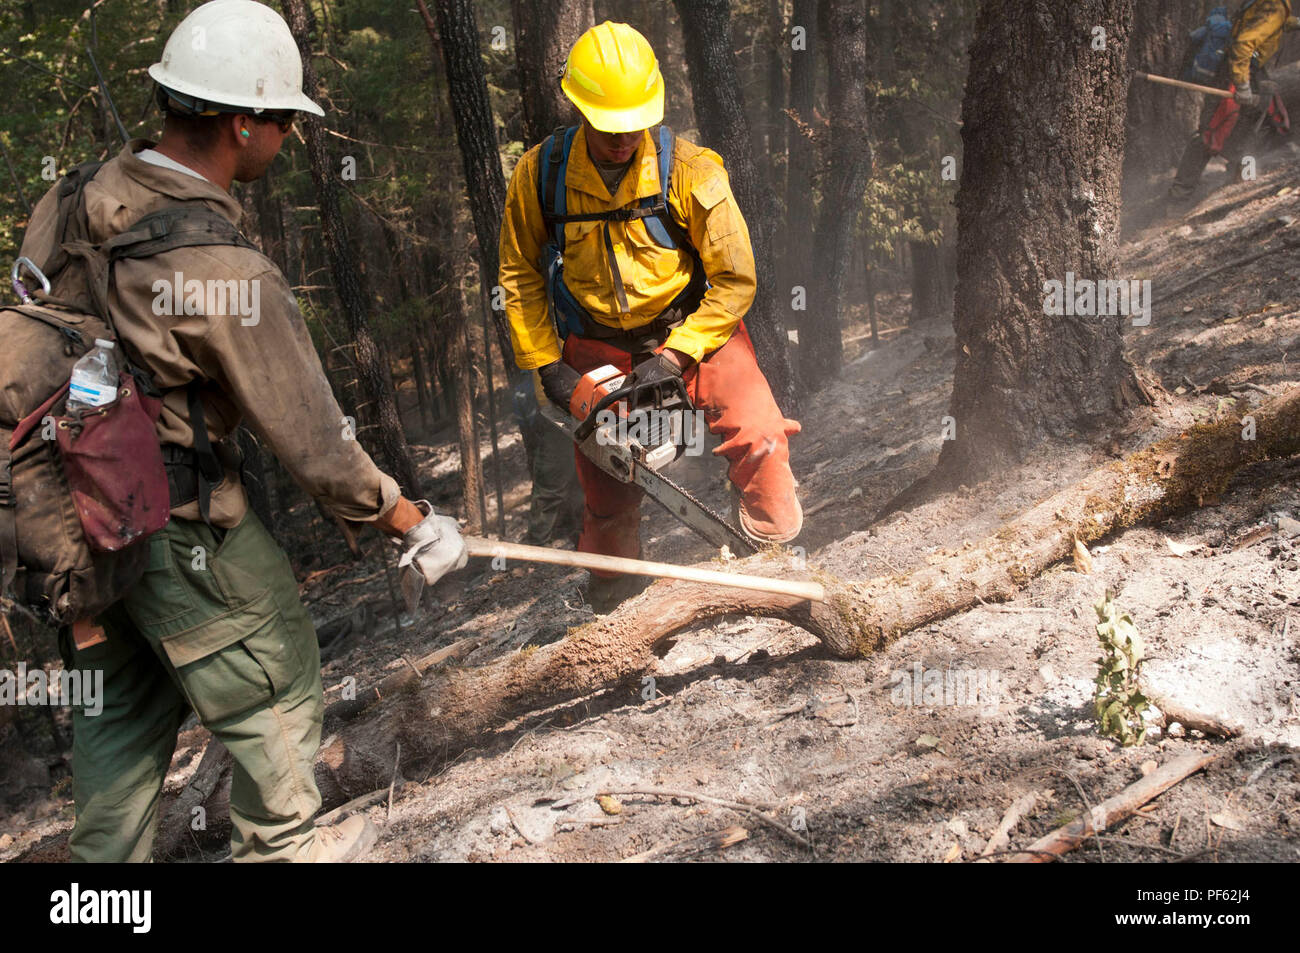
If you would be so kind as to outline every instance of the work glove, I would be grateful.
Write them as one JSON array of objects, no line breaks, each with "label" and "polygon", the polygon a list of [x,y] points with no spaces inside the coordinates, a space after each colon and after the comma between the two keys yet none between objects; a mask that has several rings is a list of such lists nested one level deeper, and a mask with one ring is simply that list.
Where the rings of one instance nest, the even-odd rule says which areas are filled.
[{"label": "work glove", "polygon": [[1241,106],[1246,107],[1251,107],[1255,105],[1258,98],[1248,84],[1236,89],[1234,96],[1235,101]]},{"label": "work glove", "polygon": [[1278,85],[1276,81],[1270,80],[1262,80],[1258,82],[1259,92],[1259,97],[1264,104],[1269,103],[1278,90]]},{"label": "work glove", "polygon": [[544,393],[557,406],[567,413],[570,407],[575,390],[583,376],[561,360],[547,365],[538,369]]},{"label": "work glove", "polygon": [[447,572],[465,567],[468,560],[468,553],[455,518],[435,513],[427,500],[414,503],[425,515],[424,519],[406,532],[403,536],[400,545],[403,551],[399,561],[399,572],[404,599],[408,613],[413,612],[419,601],[424,585],[436,583]]},{"label": "work glove", "polygon": [[657,406],[663,393],[668,390],[684,393],[682,371],[676,364],[661,353],[658,353],[636,365],[624,383],[624,386],[633,388],[628,400],[629,412],[644,406]]},{"label": "work glove", "polygon": [[1300,16],[1289,17],[1284,27],[1284,31],[1290,32],[1293,31],[1300,30]]}]

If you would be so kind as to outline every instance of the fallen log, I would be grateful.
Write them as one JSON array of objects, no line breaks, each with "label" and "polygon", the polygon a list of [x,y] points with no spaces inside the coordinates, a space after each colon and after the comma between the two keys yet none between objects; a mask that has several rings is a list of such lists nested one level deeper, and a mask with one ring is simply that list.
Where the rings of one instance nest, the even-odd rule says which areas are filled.
[{"label": "fallen log", "polygon": [[[815,579],[826,588],[826,600],[817,604],[787,596],[715,588],[678,580],[658,582],[614,612],[574,630],[558,642],[472,670],[450,670],[428,678],[393,711],[386,711],[368,748],[374,751],[380,738],[396,733],[413,758],[451,758],[514,718],[618,685],[647,668],[659,644],[690,625],[729,616],[775,617],[801,627],[819,638],[831,654],[844,659],[870,655],[909,631],[966,610],[982,602],[1008,601],[1036,576],[1074,551],[1075,539],[1088,543],[1124,528],[1169,517],[1219,495],[1236,471],[1251,463],[1300,454],[1300,388],[1294,388],[1252,412],[1255,439],[1243,439],[1242,425],[1233,419],[1202,424],[1102,468],[1038,504],[969,550],[950,552],[937,562],[906,573],[849,583],[817,571],[793,572],[788,558],[768,551],[738,562],[736,569],[753,574]],[[368,788],[377,787],[387,776],[375,776]]]},{"label": "fallen log", "polygon": [[[173,857],[180,851],[192,829],[194,810],[205,805],[232,764],[228,749],[220,740],[212,737],[208,742],[198,766],[193,775],[178,796],[166,810],[154,848],[155,855],[161,858]],[[212,818],[205,818],[205,830]]]},{"label": "fallen log", "polygon": [[1106,830],[1187,777],[1206,766],[1218,756],[1214,753],[1192,752],[1164,765],[1093,808],[1091,812],[1039,839],[1021,852],[1008,858],[1009,863],[1039,863],[1051,861],[1072,850],[1089,837]]}]

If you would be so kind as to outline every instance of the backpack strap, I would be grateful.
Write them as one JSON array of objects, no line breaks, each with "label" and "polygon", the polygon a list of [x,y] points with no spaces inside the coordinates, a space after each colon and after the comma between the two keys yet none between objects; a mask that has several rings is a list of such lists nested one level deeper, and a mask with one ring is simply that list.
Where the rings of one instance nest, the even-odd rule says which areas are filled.
[{"label": "backpack strap", "polygon": [[567,207],[567,191],[566,180],[568,158],[579,126],[557,128],[545,141],[539,159],[538,181],[539,201],[544,220],[552,232],[556,248],[562,252],[565,245],[564,222],[570,220],[566,217]]},{"label": "backpack strap", "polygon": [[11,461],[12,457],[7,441],[0,441],[0,598],[8,598],[18,569],[18,554],[16,528],[16,501],[13,493]]},{"label": "backpack strap", "polygon": [[[106,257],[109,283],[116,263],[124,259],[143,259],[182,247],[225,245],[258,250],[228,219],[205,205],[182,205],[167,207],[144,216],[126,230],[103,244],[102,250]],[[194,442],[191,465],[197,478],[197,501],[202,521],[210,526],[210,503],[212,490],[224,479],[224,467],[209,438],[199,382],[195,379],[186,385],[187,407]],[[125,348],[126,344],[114,327],[113,332]]]}]

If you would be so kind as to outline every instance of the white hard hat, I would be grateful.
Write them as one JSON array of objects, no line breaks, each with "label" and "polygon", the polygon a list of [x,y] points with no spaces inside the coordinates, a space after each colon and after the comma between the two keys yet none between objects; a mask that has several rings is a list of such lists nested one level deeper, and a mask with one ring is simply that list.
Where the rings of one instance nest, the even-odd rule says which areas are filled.
[{"label": "white hard hat", "polygon": [[148,74],[167,91],[182,94],[195,112],[232,111],[232,107],[255,112],[293,110],[324,116],[323,110],[302,92],[302,62],[296,42],[286,22],[275,10],[254,0],[212,0],[195,9],[176,28],[166,42],[161,61],[150,66]]}]

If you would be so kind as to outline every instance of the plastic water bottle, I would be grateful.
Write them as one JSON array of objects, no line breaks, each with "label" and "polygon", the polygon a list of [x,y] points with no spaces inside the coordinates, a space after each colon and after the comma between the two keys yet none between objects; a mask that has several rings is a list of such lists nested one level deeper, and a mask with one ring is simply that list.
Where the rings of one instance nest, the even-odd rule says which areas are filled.
[{"label": "plastic water bottle", "polygon": [[72,370],[67,408],[70,413],[101,407],[110,404],[117,399],[117,386],[119,381],[120,369],[114,341],[96,338],[94,348],[81,357]]}]

